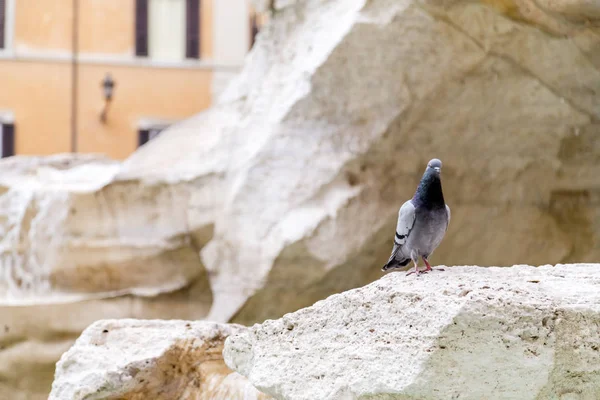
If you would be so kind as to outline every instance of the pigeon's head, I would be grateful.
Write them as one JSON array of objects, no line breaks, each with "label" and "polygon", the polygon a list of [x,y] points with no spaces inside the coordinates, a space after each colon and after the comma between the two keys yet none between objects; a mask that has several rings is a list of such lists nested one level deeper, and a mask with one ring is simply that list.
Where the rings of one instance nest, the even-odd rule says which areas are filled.
[{"label": "pigeon's head", "polygon": [[427,166],[428,171],[430,168],[438,174],[441,172],[442,164],[441,160],[435,158],[431,160],[430,160]]}]

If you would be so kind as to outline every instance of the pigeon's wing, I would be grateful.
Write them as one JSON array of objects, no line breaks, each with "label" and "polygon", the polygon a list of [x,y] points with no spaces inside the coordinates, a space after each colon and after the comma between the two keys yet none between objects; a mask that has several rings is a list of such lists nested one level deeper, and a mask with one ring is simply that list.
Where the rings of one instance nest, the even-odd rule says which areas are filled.
[{"label": "pigeon's wing", "polygon": [[448,217],[447,221],[446,230],[447,231],[451,217],[451,213],[450,208],[446,203],[446,209]]},{"label": "pigeon's wing", "polygon": [[415,219],[415,208],[411,200],[407,200],[401,207],[399,211],[399,215],[396,229],[394,241],[395,245],[402,246],[406,241],[414,225]]},{"label": "pigeon's wing", "polygon": [[391,255],[388,261],[381,270],[387,271],[385,270],[396,268],[407,265],[410,261],[410,258],[404,258],[404,256],[400,257],[399,253],[406,241],[414,225],[415,219],[415,209],[411,201],[409,200],[402,205],[400,209],[397,224],[394,240],[394,244]]}]

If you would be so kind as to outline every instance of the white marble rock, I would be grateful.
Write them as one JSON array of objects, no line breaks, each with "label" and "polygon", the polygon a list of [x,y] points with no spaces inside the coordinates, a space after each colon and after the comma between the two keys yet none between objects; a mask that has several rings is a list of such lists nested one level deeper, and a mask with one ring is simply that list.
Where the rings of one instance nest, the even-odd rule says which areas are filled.
[{"label": "white marble rock", "polygon": [[569,264],[543,267],[517,266],[509,268],[452,267],[420,277],[406,277],[404,273],[392,273],[369,285],[332,296],[309,307],[287,315],[277,320],[269,320],[229,337],[225,343],[224,355],[226,364],[246,377],[260,390],[278,399],[299,400],[395,399],[402,400],[522,400],[553,399],[594,400],[600,397],[600,264]]}]

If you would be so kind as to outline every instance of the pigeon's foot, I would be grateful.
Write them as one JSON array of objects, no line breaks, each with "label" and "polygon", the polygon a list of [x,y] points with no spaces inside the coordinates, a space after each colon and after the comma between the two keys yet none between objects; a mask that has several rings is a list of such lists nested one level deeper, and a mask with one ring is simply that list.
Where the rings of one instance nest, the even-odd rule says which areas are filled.
[{"label": "pigeon's foot", "polygon": [[430,265],[429,267],[422,271],[420,272],[422,273],[426,273],[430,271],[445,271],[445,269],[441,268],[432,268]]},{"label": "pigeon's foot", "polygon": [[422,258],[426,265],[426,269],[423,271],[421,272],[438,271],[445,271],[445,269],[441,268],[432,268],[428,261],[425,257],[422,257]]},{"label": "pigeon's foot", "polygon": [[425,273],[425,271],[421,271],[419,270],[417,262],[413,260],[414,265],[414,269],[410,271],[405,275],[408,276],[414,273],[414,274],[418,276],[419,275]]}]

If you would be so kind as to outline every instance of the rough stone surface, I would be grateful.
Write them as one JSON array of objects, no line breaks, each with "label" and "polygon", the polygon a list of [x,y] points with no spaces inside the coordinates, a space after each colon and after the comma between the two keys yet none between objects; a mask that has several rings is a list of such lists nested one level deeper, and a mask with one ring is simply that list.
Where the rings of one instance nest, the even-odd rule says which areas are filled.
[{"label": "rough stone surface", "polygon": [[438,156],[444,163],[443,180],[446,197],[453,213],[448,233],[432,260],[449,264],[505,265],[592,261],[600,259],[600,123],[600,34],[595,5],[586,0],[533,2],[529,0],[443,1],[337,0],[257,1],[259,10],[272,10],[269,24],[263,28],[240,76],[229,86],[215,107],[175,128],[128,159],[120,176],[138,179],[142,170],[159,180],[213,176],[222,189],[214,217],[214,235],[200,253],[208,272],[214,297],[209,319],[253,323],[305,306],[333,292],[346,290],[377,278],[380,266],[388,257],[398,206],[412,195],[428,159]]},{"label": "rough stone surface", "polygon": [[165,318],[200,319],[208,315],[212,302],[212,294],[206,272],[199,258],[199,250],[212,234],[210,224],[196,221],[194,228],[190,228],[188,218],[193,214],[201,218],[201,212],[194,213],[193,198],[203,190],[194,189],[195,183],[145,183],[138,181],[118,181],[114,179],[122,167],[120,163],[95,155],[58,155],[50,157],[13,157],[0,161],[0,322],[0,399],[23,400],[47,400],[56,362],[88,325],[99,319],[114,318]]},{"label": "rough stone surface", "polygon": [[229,369],[223,362],[222,349],[225,338],[246,329],[238,325],[227,325],[208,322],[141,320],[100,320],[85,330],[73,347],[62,356],[56,367],[56,377],[49,400],[99,400],[103,399],[138,400],[146,399],[161,400],[206,400],[215,399],[248,400],[265,400],[271,398],[256,390],[246,379]]},{"label": "rough stone surface", "polygon": [[[54,360],[94,319],[115,317],[207,319],[250,323],[280,316],[332,294],[375,280],[388,256],[399,204],[411,196],[428,159],[438,157],[444,161],[444,191],[453,212],[448,234],[431,261],[452,264],[506,265],[600,260],[600,33],[597,3],[589,0],[327,0],[264,0],[259,8],[271,13],[243,69],[212,109],[170,128],[121,164],[95,156],[18,157],[0,161],[0,305],[7,322],[0,335],[0,368],[0,399],[45,399]],[[67,331],[54,321],[70,321]],[[37,318],[41,308],[53,317]],[[80,319],[67,313],[76,308]]]},{"label": "rough stone surface", "polygon": [[118,296],[110,298],[92,298],[84,300],[65,299],[61,302],[42,304],[12,305],[0,305],[0,399],[23,400],[47,400],[54,375],[55,365],[62,354],[70,348],[84,329],[98,319],[125,318],[158,319],[158,318],[195,319],[201,318],[209,311],[201,300],[207,289],[197,285],[186,289],[150,298],[134,296]]},{"label": "rough stone surface", "polygon": [[600,264],[572,264],[542,267],[518,266],[510,268],[451,267],[445,271],[418,277],[406,277],[404,273],[393,273],[367,286],[338,294],[277,320],[270,320],[227,338],[224,354],[226,364],[246,377],[260,390],[278,399],[295,400],[379,399],[426,400],[462,399],[469,400],[509,400],[572,399],[591,400],[600,398]]},{"label": "rough stone surface", "polygon": [[0,223],[3,233],[0,243],[0,261],[4,275],[0,282],[0,295],[4,303],[23,304],[29,302],[54,301],[65,295],[128,294],[151,296],[184,288],[205,273],[200,261],[198,251],[210,237],[210,226],[198,222],[193,229],[189,226],[190,202],[194,195],[192,185],[180,184],[144,184],[138,181],[116,181],[116,176],[122,167],[120,163],[92,156],[60,155],[46,158],[30,157],[16,157],[0,162]]},{"label": "rough stone surface", "polygon": [[[379,263],[385,261],[398,205],[412,194],[426,161],[434,155],[444,160],[444,188],[454,216],[447,236],[434,258],[449,264],[468,263],[503,265],[596,259],[600,258],[599,175],[600,63],[596,5],[586,0],[536,2],[535,8],[526,0],[470,1],[308,0],[267,2],[258,8],[274,10],[243,70],[212,109],[172,127],[121,164],[91,157],[38,159],[24,156],[0,162],[0,201],[2,237],[0,244],[0,294],[7,302],[46,301],[56,294],[152,296],[185,288],[202,279],[211,290],[209,319],[253,322],[309,304],[327,294],[359,285],[377,277]],[[562,27],[554,29],[544,22],[550,18]]]}]

